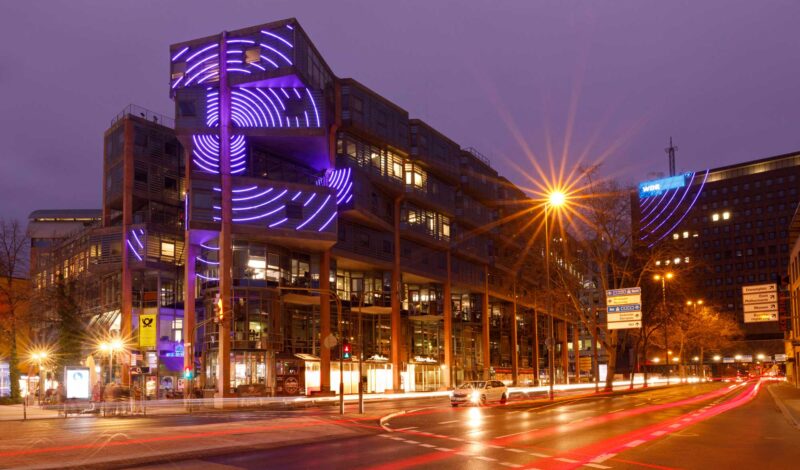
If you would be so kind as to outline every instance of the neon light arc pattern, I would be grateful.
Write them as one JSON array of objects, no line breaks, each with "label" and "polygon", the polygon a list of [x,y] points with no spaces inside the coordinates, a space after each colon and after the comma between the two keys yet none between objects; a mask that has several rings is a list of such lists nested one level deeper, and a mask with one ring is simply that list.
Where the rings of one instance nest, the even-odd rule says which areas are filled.
[{"label": "neon light arc pattern", "polygon": [[139,261],[143,261],[143,257],[145,256],[145,242],[142,241],[145,239],[145,233],[144,229],[131,229],[127,238],[126,243],[129,249],[129,253],[130,253]]},{"label": "neon light arc pattern", "polygon": [[[233,222],[239,224],[255,224],[273,228],[277,227],[297,230],[314,230],[318,232],[324,232],[335,219],[337,214],[337,200],[332,193],[324,197],[322,193],[312,192],[303,199],[305,192],[286,189],[278,189],[271,187],[250,186],[242,188],[234,188],[232,202]],[[286,207],[293,203],[298,206],[302,206],[303,218],[300,220],[288,218]],[[214,205],[213,208],[218,215],[221,209],[220,205]],[[212,220],[220,222],[221,216],[215,215]],[[215,187],[215,191],[219,192],[221,188]]]},{"label": "neon light arc pattern", "polygon": [[[648,243],[648,248],[652,248],[659,242],[669,235],[683,222],[698,200],[704,188],[708,178],[709,170],[703,172],[691,173],[691,180],[684,187],[667,190],[661,194],[639,199],[642,212],[640,222],[647,222],[639,228],[639,240]],[[693,187],[697,188],[696,193],[688,205],[684,204]],[[695,184],[695,180],[699,178],[699,173],[703,173],[702,180],[699,184]],[[663,227],[669,227],[665,231]]]},{"label": "neon light arc pattern", "polygon": [[[226,46],[227,52],[225,62],[229,64],[228,73],[247,75],[254,73],[277,69],[283,66],[292,66],[294,33],[292,27],[287,30],[262,31],[252,37],[232,38],[226,40]],[[171,58],[171,63],[185,62],[185,72],[174,74],[170,85],[173,90],[177,88],[208,83],[219,80],[219,43],[209,43],[198,46],[185,46],[174,52]],[[254,60],[252,55],[248,56],[247,51],[258,48],[258,60]]]}]

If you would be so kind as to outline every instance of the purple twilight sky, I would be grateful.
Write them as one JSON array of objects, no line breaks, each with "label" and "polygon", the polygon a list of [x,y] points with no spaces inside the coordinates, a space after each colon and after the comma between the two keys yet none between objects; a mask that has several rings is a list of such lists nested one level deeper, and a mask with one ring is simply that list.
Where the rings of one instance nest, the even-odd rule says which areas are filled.
[{"label": "purple twilight sky", "polygon": [[800,150],[798,78],[800,74],[800,43],[795,32],[800,2],[720,0],[653,1],[375,1],[83,1],[4,2],[0,12],[0,217],[24,218],[35,208],[100,208],[103,133],[113,117],[131,102],[171,116],[173,111],[168,95],[168,47],[171,43],[289,17],[297,17],[338,77],[353,77],[443,132],[462,146],[474,146],[492,159],[493,166],[514,182],[530,186],[512,162],[534,175],[523,148],[527,146],[540,162],[566,154],[570,162],[605,157],[604,171],[630,183],[645,179],[648,173],[668,169],[664,150],[671,135],[680,148],[677,157],[679,171],[713,167]]}]

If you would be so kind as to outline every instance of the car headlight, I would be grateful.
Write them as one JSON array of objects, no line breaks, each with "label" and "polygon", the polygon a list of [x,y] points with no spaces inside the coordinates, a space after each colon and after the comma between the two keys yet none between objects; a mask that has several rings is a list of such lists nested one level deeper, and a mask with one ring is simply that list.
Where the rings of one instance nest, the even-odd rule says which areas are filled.
[{"label": "car headlight", "polygon": [[471,394],[471,401],[476,403],[480,401],[480,393],[477,391],[473,391]]}]

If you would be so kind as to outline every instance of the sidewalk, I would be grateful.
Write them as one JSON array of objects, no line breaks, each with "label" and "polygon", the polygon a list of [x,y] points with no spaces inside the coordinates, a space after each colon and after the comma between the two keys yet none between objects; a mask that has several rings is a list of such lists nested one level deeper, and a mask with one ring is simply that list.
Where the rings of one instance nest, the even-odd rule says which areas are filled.
[{"label": "sidewalk", "polygon": [[795,428],[800,429],[800,389],[794,387],[784,382],[778,384],[768,385],[767,389],[770,393],[784,416]]},{"label": "sidewalk", "polygon": [[18,420],[22,420],[27,412],[27,419],[43,419],[58,418],[59,414],[57,410],[46,409],[36,405],[27,406],[27,410],[25,410],[22,404],[17,404],[13,405],[0,405],[0,421]]}]

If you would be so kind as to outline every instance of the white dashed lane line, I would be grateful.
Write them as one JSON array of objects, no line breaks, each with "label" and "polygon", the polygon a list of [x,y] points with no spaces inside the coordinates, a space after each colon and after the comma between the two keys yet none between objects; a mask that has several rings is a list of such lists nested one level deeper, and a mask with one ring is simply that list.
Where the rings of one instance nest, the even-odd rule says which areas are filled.
[{"label": "white dashed lane line", "polygon": [[644,440],[635,440],[626,444],[625,447],[635,447],[645,442]]},{"label": "white dashed lane line", "polygon": [[584,466],[593,467],[591,468],[607,469],[611,468],[611,467],[594,463],[585,463]]},{"label": "white dashed lane line", "polygon": [[440,425],[443,425],[455,423],[459,422],[461,420],[452,420],[450,421],[446,421],[437,423]]},{"label": "white dashed lane line", "polygon": [[501,439],[518,435],[538,430],[535,428],[531,429],[515,433],[504,435],[496,437],[495,439]]}]

